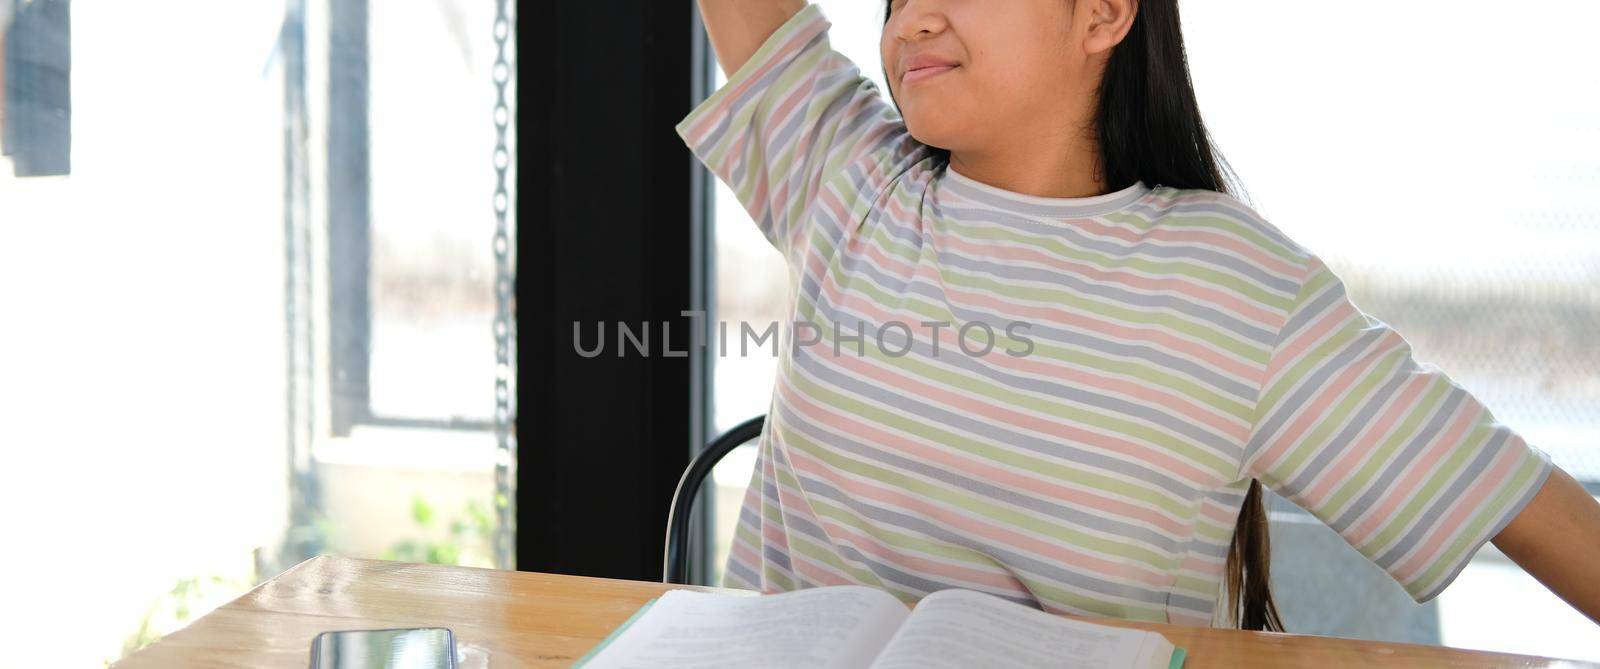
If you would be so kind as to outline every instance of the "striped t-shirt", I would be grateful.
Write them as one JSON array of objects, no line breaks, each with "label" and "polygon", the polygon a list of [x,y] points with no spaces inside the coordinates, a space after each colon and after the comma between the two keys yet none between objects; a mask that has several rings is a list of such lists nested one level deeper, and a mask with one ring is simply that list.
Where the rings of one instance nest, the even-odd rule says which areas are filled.
[{"label": "striped t-shirt", "polygon": [[848,582],[879,587],[909,602],[950,586],[983,591],[1050,611],[1201,625],[1214,624],[1225,557],[1248,482],[1254,478],[1313,513],[1422,602],[1431,598],[1530,500],[1552,464],[1437,368],[1415,360],[1403,336],[1351,304],[1341,280],[1318,258],[1228,194],[1141,183],[1095,197],[1051,198],[1006,191],[964,176],[910,136],[897,111],[827,39],[828,19],[810,4],[783,24],[729,80],[675,127],[691,150],[731,190],[790,266],[792,319],[780,339],[779,369],[756,466],[740,515],[723,585],[771,592]]}]

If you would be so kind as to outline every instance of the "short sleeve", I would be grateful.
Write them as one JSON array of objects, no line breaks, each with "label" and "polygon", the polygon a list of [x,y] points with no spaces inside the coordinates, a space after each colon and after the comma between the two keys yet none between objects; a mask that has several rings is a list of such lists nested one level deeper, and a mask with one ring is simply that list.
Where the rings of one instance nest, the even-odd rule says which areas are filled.
[{"label": "short sleeve", "polygon": [[1433,598],[1449,584],[1483,544],[1494,537],[1531,500],[1553,467],[1548,457],[1495,418],[1485,406],[1435,366],[1414,360],[1410,343],[1388,325],[1362,311],[1349,300],[1343,282],[1315,254],[1309,254],[1303,281],[1271,355],[1244,458],[1244,471],[1322,520],[1365,556],[1387,572],[1419,603]]},{"label": "short sleeve", "polygon": [[850,169],[857,189],[891,171],[891,164],[914,148],[899,113],[849,59],[832,48],[827,34],[831,25],[817,5],[808,4],[773,33],[724,84],[676,125],[676,130],[697,158],[731,189],[764,235],[792,263],[806,230],[803,225],[830,178]]}]

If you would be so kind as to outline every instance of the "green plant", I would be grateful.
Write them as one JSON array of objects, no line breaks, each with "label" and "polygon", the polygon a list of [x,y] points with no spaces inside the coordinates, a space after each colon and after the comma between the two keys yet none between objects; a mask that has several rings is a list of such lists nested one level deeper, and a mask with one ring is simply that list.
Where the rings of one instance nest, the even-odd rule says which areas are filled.
[{"label": "green plant", "polygon": [[[484,503],[478,500],[470,500],[460,514],[449,521],[447,538],[442,539],[420,538],[403,539],[392,546],[380,557],[389,560],[437,564],[493,567],[489,551],[493,538],[494,518]],[[434,529],[438,516],[433,505],[419,495],[413,497],[411,505],[411,518],[417,528],[426,532]]]},{"label": "green plant", "polygon": [[[158,640],[165,635],[183,627],[200,613],[237,596],[251,587],[249,581],[212,574],[181,579],[166,593],[154,601],[140,620],[137,628],[124,642],[118,659],[125,657]],[[108,665],[115,660],[107,660],[104,664]]]}]

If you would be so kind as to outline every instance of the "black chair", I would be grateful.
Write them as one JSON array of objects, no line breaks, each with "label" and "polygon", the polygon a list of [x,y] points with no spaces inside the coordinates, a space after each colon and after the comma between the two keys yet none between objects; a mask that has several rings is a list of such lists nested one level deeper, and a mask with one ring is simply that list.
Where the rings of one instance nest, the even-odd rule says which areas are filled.
[{"label": "black chair", "polygon": [[664,583],[689,584],[689,535],[693,504],[705,479],[720,460],[736,448],[759,437],[764,425],[765,415],[760,415],[745,421],[717,438],[691,461],[677,486],[669,513],[665,550],[663,577]]}]

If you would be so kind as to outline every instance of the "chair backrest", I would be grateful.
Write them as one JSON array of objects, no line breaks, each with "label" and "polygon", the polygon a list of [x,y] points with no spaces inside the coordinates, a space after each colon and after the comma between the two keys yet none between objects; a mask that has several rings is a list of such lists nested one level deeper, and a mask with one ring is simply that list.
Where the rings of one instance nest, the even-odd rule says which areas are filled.
[{"label": "chair backrest", "polygon": [[747,420],[715,439],[691,461],[676,488],[669,513],[663,570],[663,582],[689,585],[689,534],[693,505],[703,482],[718,462],[734,449],[759,437],[764,425],[765,416],[761,415]]}]

